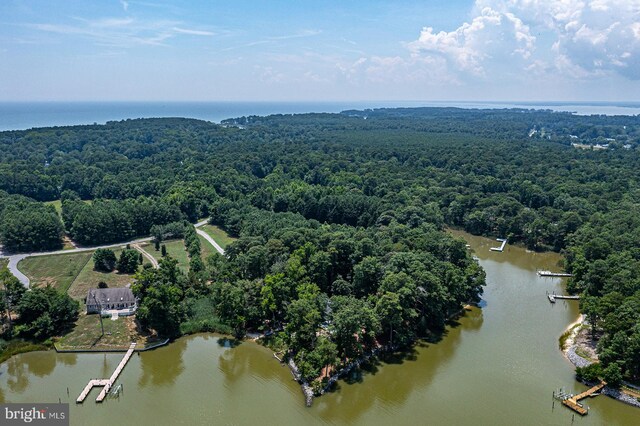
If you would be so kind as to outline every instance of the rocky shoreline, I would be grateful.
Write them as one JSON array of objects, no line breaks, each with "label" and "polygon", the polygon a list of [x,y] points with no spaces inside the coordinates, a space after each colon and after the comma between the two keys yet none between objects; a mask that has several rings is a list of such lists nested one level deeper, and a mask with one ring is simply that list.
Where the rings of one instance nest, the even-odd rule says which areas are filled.
[{"label": "rocky shoreline", "polygon": [[311,406],[313,401],[314,393],[311,387],[307,381],[302,379],[302,377],[293,359],[289,357],[288,363],[287,363],[290,369],[295,380],[300,383],[303,394],[305,397],[305,403],[307,407]]},{"label": "rocky shoreline", "polygon": [[[306,380],[303,380],[293,359],[289,358],[287,363],[294,378],[301,386],[301,389],[305,398],[306,407],[312,406],[314,396],[320,396],[329,391],[338,380],[344,377],[348,374],[355,368],[359,368],[363,363],[368,362],[371,358],[376,357],[383,353],[392,352],[398,350],[398,345],[386,345],[380,346],[364,354],[359,358],[348,364],[330,376],[326,383],[322,388],[314,390]],[[450,320],[462,314],[473,305],[471,301],[462,307],[459,311],[449,316]],[[284,360],[280,359],[274,354],[275,358],[284,364]]]},{"label": "rocky shoreline", "polygon": [[330,376],[326,384],[319,390],[315,392],[306,380],[303,380],[293,359],[289,358],[287,364],[289,367],[294,379],[300,384],[302,392],[305,398],[305,403],[308,408],[312,405],[314,397],[322,395],[331,389],[332,386],[341,378],[345,376],[355,368],[360,367],[364,362],[368,362],[373,357],[375,357],[382,353],[398,349],[395,347],[385,346],[383,347],[379,347],[365,354],[361,357],[342,368]]},{"label": "rocky shoreline", "polygon": [[[562,351],[565,357],[576,367],[585,367],[592,364],[597,361],[585,358],[577,353],[578,348],[582,352],[592,353],[597,359],[597,356],[593,350],[594,348],[585,344],[585,339],[580,339],[581,332],[585,332],[587,323],[585,317],[581,315],[578,320],[567,327],[569,334],[564,344]],[[604,386],[602,393],[624,403],[640,408],[640,401],[632,396],[625,393],[620,390]],[[588,382],[584,384],[590,385]]]},{"label": "rocky shoreline", "polygon": [[568,360],[576,367],[584,368],[592,364],[592,361],[586,359],[577,354],[576,351],[577,346],[573,344],[570,348],[565,351],[565,355]]}]

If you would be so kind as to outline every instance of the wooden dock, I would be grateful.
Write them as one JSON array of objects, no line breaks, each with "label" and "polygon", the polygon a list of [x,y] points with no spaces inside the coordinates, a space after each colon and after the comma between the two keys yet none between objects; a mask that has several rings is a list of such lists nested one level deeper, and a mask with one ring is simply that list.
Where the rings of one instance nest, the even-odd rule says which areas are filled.
[{"label": "wooden dock", "polygon": [[557,299],[572,300],[578,300],[581,298],[577,295],[573,296],[563,295],[559,295],[547,293],[547,296],[550,302],[551,303],[555,303]]},{"label": "wooden dock", "polygon": [[572,277],[572,274],[566,273],[561,273],[553,272],[545,270],[539,270],[538,269],[537,274],[542,277]]},{"label": "wooden dock", "polygon": [[598,385],[594,386],[586,391],[579,394],[575,396],[571,396],[567,398],[562,400],[562,404],[575,411],[579,414],[584,416],[584,415],[588,414],[588,408],[586,408],[579,401],[585,398],[589,397],[598,396],[594,395],[601,390],[607,383],[602,380]]},{"label": "wooden dock", "polygon": [[131,344],[128,350],[109,379],[94,379],[90,380],[76,400],[76,403],[83,403],[93,387],[98,386],[103,386],[102,390],[96,399],[96,402],[103,402],[115,382],[131,357],[135,349],[136,343],[131,343]]},{"label": "wooden dock", "polygon": [[497,238],[499,239],[495,239],[499,242],[503,242],[502,243],[500,247],[493,247],[489,249],[492,251],[503,252],[505,245],[506,247],[507,239],[503,239]]},{"label": "wooden dock", "polygon": [[90,380],[76,400],[76,403],[83,403],[86,398],[94,386],[106,386],[108,383],[108,379],[94,379]]}]

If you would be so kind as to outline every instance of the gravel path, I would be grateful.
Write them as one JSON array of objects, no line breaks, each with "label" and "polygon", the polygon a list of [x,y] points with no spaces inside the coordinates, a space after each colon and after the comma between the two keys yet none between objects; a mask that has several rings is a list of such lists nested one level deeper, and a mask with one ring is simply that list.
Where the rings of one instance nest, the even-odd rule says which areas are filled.
[{"label": "gravel path", "polygon": [[146,259],[150,261],[151,265],[156,269],[159,269],[159,264],[157,260],[149,253],[142,248],[139,244],[132,244],[132,247],[143,255]]},{"label": "gravel path", "polygon": [[200,229],[196,228],[196,232],[204,238],[222,255],[226,254],[225,253],[224,249],[221,248],[215,241],[211,236],[204,231]]}]

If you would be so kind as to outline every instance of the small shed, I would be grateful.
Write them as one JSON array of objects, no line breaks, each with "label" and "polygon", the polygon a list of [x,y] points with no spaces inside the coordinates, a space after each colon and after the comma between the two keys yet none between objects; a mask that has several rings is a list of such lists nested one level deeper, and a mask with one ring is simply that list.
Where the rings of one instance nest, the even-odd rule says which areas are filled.
[{"label": "small shed", "polygon": [[137,301],[130,288],[95,288],[89,290],[86,300],[87,314],[98,313],[111,310],[116,311],[129,311],[133,313],[137,307]]}]

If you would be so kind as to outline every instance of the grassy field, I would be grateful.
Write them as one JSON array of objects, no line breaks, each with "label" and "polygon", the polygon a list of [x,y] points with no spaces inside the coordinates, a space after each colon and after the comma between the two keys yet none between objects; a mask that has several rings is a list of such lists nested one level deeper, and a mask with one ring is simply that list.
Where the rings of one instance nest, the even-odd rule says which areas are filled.
[{"label": "grassy field", "polygon": [[[62,212],[62,209],[61,200],[52,200],[54,201],[48,201],[43,203],[46,205],[52,205],[60,216]],[[85,203],[91,203],[91,200],[84,200]]]},{"label": "grassy field", "polygon": [[207,224],[199,228],[203,230],[208,234],[224,249],[228,245],[234,242],[236,238],[231,237],[224,231],[218,227],[214,225]]},{"label": "grassy field", "polygon": [[[177,260],[180,269],[186,273],[189,269],[189,257],[184,245],[184,240],[171,240],[163,242],[166,246],[167,250],[167,254]],[[201,256],[204,261],[209,256],[217,252],[213,246],[208,241],[202,237],[198,235],[201,245]],[[149,244],[144,247],[146,251],[159,261],[162,258],[161,251],[155,251],[154,244]]]},{"label": "grassy field", "polygon": [[63,245],[62,250],[70,250],[76,248],[72,243],[69,237],[67,236],[66,235],[63,239]]},{"label": "grassy field", "polygon": [[55,200],[53,201],[48,201],[43,203],[46,205],[50,205],[54,207],[58,214],[60,216],[62,211],[61,200]]},{"label": "grassy field", "polygon": [[199,235],[198,234],[199,241],[200,239],[201,249],[201,256],[203,260],[206,260],[209,256],[213,254],[218,253],[216,249],[203,237]]},{"label": "grassy field", "polygon": [[[189,261],[188,254],[185,248],[183,240],[169,240],[161,242],[166,246],[168,256],[169,255],[178,261],[178,265],[181,270],[186,273],[189,269]],[[162,257],[160,250],[156,251],[153,245],[150,245],[145,248],[146,251],[159,261]]]},{"label": "grassy field", "polygon": [[142,333],[139,329],[135,321],[135,317],[121,317],[114,321],[109,318],[103,318],[102,322],[104,326],[105,335],[101,333],[100,319],[98,315],[87,315],[83,313],[80,316],[73,330],[69,333],[61,338],[55,345],[60,349],[89,349],[93,350],[116,349],[127,349],[132,341],[136,341],[140,347],[150,344],[155,340],[147,333]]},{"label": "grassy field", "polygon": [[61,291],[67,291],[70,286],[89,261],[93,252],[76,253],[29,257],[23,260],[19,263],[18,267],[31,281],[31,286],[41,286],[49,284]]},{"label": "grassy field", "polygon": [[[49,205],[53,206],[60,217],[61,217],[62,213],[62,211],[61,200],[53,200],[55,201],[50,201],[44,202],[45,205]],[[64,237],[62,250],[69,250],[75,248],[71,242],[71,240],[66,236]]]},{"label": "grassy field", "polygon": [[0,270],[8,265],[8,259],[4,258],[0,258]]},{"label": "grassy field", "polygon": [[[97,287],[100,281],[106,282],[109,287],[123,287],[133,282],[133,274],[104,273],[93,270],[94,264],[92,259],[93,251],[86,252],[32,257],[22,260],[19,265],[20,270],[31,279],[32,285],[37,286],[49,284],[62,291],[67,291],[70,296],[82,302],[86,296],[89,289]],[[135,321],[135,317],[124,317],[114,321],[109,318],[103,318],[105,335],[102,334],[98,315],[85,315],[84,303],[81,308],[81,313],[72,331],[60,339],[55,345],[62,349],[90,349],[95,351],[110,349],[126,349],[132,341],[138,342],[139,346],[145,346],[158,342],[157,337],[141,331]],[[188,261],[183,241],[177,240],[167,243],[168,252],[179,260],[183,269],[188,268]],[[157,253],[159,258],[160,253],[154,251],[152,245],[148,245],[144,248],[153,254]],[[122,248],[114,249],[117,258],[121,254]],[[7,264],[7,259],[0,259],[0,266]]]},{"label": "grassy field", "polygon": [[[89,288],[97,288],[100,281],[106,282],[110,288],[124,287],[128,284],[134,282],[133,274],[120,274],[115,271],[106,273],[94,270],[94,263],[92,258],[90,258],[68,289],[69,295],[75,299],[82,301],[87,295]],[[117,259],[120,255],[122,249],[113,249]]]}]

